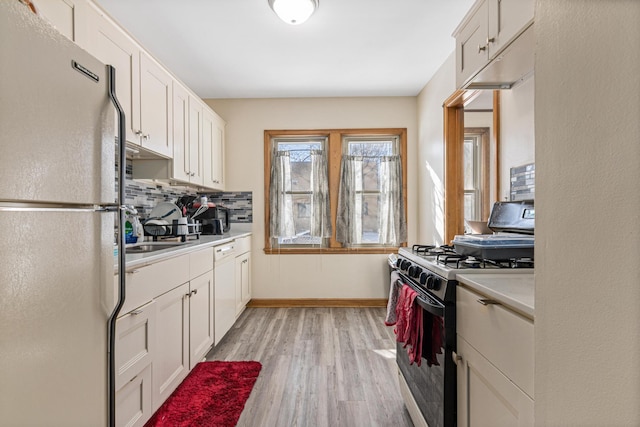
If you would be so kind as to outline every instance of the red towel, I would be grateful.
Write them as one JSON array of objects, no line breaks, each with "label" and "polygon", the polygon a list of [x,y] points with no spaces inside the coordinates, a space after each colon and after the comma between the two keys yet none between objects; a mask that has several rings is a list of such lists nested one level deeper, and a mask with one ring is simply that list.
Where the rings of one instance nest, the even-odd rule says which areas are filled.
[{"label": "red towel", "polygon": [[427,331],[427,333],[424,337],[422,349],[423,354],[428,366],[436,365],[436,366],[440,365],[437,359],[437,355],[442,353],[444,334],[444,326],[442,317],[436,316],[425,312],[424,327]]},{"label": "red towel", "polygon": [[422,308],[414,302],[418,294],[405,283],[399,293],[396,308],[396,326],[394,330],[397,342],[404,343],[404,348],[407,348],[410,364],[416,363],[419,367],[421,362],[423,331],[423,327]]}]

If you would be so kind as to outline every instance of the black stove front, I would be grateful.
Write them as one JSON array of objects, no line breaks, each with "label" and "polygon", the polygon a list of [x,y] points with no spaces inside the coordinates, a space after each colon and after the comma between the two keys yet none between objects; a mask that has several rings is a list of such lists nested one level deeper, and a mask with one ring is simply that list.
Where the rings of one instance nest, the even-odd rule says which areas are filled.
[{"label": "black stove front", "polygon": [[441,276],[401,256],[395,266],[402,283],[407,285],[417,292],[416,302],[422,309],[423,344],[421,364],[411,363],[407,351],[403,343],[397,343],[397,351],[396,358],[399,369],[416,404],[429,427],[452,427],[456,425],[457,417],[457,391],[456,368],[451,354],[456,350],[455,303],[455,294],[456,282]]}]

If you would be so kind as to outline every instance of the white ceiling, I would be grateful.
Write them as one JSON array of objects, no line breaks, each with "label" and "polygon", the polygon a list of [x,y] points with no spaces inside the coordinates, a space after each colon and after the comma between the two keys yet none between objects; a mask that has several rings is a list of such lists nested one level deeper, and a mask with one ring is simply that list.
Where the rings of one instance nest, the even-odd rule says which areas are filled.
[{"label": "white ceiling", "polygon": [[285,24],[273,12],[265,0],[98,0],[99,4],[121,24],[149,51],[202,98],[329,97],[358,96],[416,96],[454,48],[455,44],[451,34],[472,4],[474,0],[320,0],[319,8],[306,23],[296,26]]}]

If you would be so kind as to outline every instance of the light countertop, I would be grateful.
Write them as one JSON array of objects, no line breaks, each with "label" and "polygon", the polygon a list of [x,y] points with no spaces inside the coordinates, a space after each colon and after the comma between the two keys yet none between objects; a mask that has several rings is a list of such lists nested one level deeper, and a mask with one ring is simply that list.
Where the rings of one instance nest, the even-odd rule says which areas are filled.
[{"label": "light countertop", "polygon": [[457,275],[457,280],[462,284],[480,293],[498,301],[518,312],[532,319],[534,318],[534,302],[535,298],[534,283],[534,274],[509,273],[503,274],[465,274]]},{"label": "light countertop", "polygon": [[[233,227],[231,231],[222,235],[201,235],[199,239],[189,239],[184,243],[177,246],[166,249],[144,253],[126,253],[126,270],[140,267],[177,256],[182,255],[209,247],[220,245],[232,241],[237,238],[251,235],[252,233],[250,228]],[[115,259],[115,273],[117,273],[117,256]],[[168,241],[179,241],[175,239]]]}]

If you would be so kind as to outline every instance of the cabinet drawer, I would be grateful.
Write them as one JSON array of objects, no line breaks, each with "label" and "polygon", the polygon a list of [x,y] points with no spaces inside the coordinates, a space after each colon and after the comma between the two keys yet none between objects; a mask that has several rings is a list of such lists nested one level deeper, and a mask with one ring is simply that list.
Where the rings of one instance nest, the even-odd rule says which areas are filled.
[{"label": "cabinet drawer", "polygon": [[127,293],[125,303],[121,312],[126,313],[142,305],[156,296],[164,293],[189,280],[189,254],[180,256],[139,268],[134,268],[127,271],[126,276],[126,287]]},{"label": "cabinet drawer", "polygon": [[246,236],[244,237],[236,238],[235,241],[236,254],[240,254],[251,251],[251,236]]},{"label": "cabinet drawer", "polygon": [[486,297],[459,285],[457,289],[456,318],[458,335],[462,337],[532,398],[534,391],[533,381],[534,373],[534,329],[533,322],[515,313],[502,305],[496,304],[484,305],[477,301]]},{"label": "cabinet drawer", "polygon": [[197,277],[213,269],[213,248],[211,247],[189,254],[190,271],[189,278],[192,279]]},{"label": "cabinet drawer", "polygon": [[116,372],[116,389],[120,388],[140,373],[145,366],[151,363],[154,355],[156,314],[155,301],[153,301],[132,311],[117,319],[116,326],[115,358]]},{"label": "cabinet drawer", "polygon": [[116,393],[116,426],[138,427],[142,427],[152,415],[151,398],[151,367],[149,364],[142,372],[127,383]]}]

